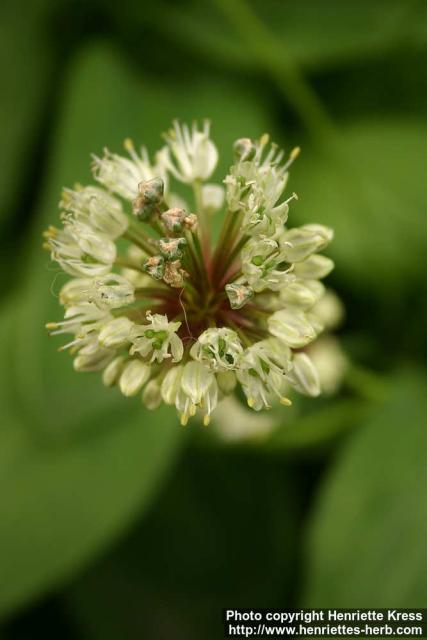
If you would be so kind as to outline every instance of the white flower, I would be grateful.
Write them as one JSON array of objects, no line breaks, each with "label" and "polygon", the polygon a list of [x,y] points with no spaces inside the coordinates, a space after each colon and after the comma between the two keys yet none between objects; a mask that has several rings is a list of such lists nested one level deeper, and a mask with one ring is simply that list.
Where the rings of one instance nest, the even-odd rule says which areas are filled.
[{"label": "white flower", "polygon": [[200,362],[189,362],[185,365],[180,365],[172,368],[166,375],[161,386],[161,392],[164,402],[168,404],[175,404],[180,416],[182,425],[187,425],[189,417],[194,416],[199,408],[204,414],[204,425],[209,424],[210,419],[210,415],[215,408],[218,400],[218,387],[215,375]]},{"label": "white flower", "polygon": [[279,291],[280,300],[283,306],[287,307],[292,306],[299,307],[304,310],[312,308],[323,296],[325,289],[322,283],[316,280],[294,280],[289,283]]},{"label": "white flower", "polygon": [[95,279],[93,283],[92,294],[93,300],[98,307],[106,309],[111,308],[118,308],[126,306],[133,303],[135,299],[134,293],[135,289],[133,284],[126,278],[116,273],[110,273],[108,275]]},{"label": "white flower", "polygon": [[287,377],[288,382],[300,393],[311,396],[318,396],[320,393],[320,382],[318,373],[316,368],[312,361],[306,353],[300,352],[302,353],[296,353],[293,358],[293,366]]},{"label": "white flower", "polygon": [[107,149],[104,150],[104,156],[100,158],[94,155],[93,158],[93,170],[95,179],[105,186],[108,189],[128,200],[134,200],[139,195],[138,187],[139,183],[158,177],[165,179],[165,173],[161,164],[157,163],[153,165],[150,162],[147,151],[145,147],[141,147],[140,151],[140,155],[138,155],[131,140],[127,139],[125,142],[125,147],[131,157],[128,158],[112,153]]},{"label": "white flower", "polygon": [[124,367],[120,376],[119,385],[121,392],[127,397],[136,395],[147,381],[149,379],[151,370],[149,365],[139,360],[134,359],[128,362]]},{"label": "white flower", "polygon": [[104,385],[108,387],[115,385],[119,379],[120,376],[123,369],[124,364],[126,360],[125,356],[121,355],[114,358],[108,365],[103,372],[102,380]]},{"label": "white flower", "polygon": [[333,234],[332,230],[321,225],[306,225],[301,227],[291,229],[285,232],[280,236],[281,254],[283,259],[289,263],[300,262],[304,260],[314,253],[321,250],[326,247],[328,243],[332,240]]},{"label": "white flower", "polygon": [[337,339],[330,335],[324,335],[308,346],[308,354],[314,365],[318,373],[320,384],[321,392],[328,395],[331,395],[337,392],[349,367],[349,361],[346,355],[343,351]]},{"label": "white flower", "polygon": [[125,316],[121,316],[113,319],[103,325],[99,333],[99,343],[105,347],[112,348],[117,348],[126,345],[130,338],[130,333],[134,323]]},{"label": "white flower", "polygon": [[65,310],[64,321],[49,323],[46,326],[51,335],[55,335],[65,333],[76,333],[82,330],[83,327],[87,327],[91,331],[96,330],[113,317],[107,311],[100,309],[94,304],[88,302],[84,302],[77,305],[73,305]]},{"label": "white flower", "polygon": [[132,355],[138,352],[143,358],[151,354],[151,362],[156,361],[160,363],[165,359],[172,358],[172,362],[177,362],[181,360],[183,355],[183,343],[176,333],[181,325],[181,322],[169,322],[166,315],[154,314],[147,312],[148,325],[135,325],[131,333],[131,337],[132,345],[129,352]]},{"label": "white flower", "polygon": [[[180,402],[181,416],[182,423],[185,424],[195,407],[199,407],[204,412],[204,425],[209,424],[210,419],[210,415],[216,406],[218,397],[218,388],[215,375],[206,368],[202,363],[196,362],[189,362],[184,367],[181,382],[181,389],[187,399],[178,396]],[[188,406],[188,399],[191,401]]]},{"label": "white flower", "polygon": [[268,326],[270,333],[278,338],[292,348],[300,348],[306,345],[316,337],[316,333],[312,325],[308,320],[304,311],[296,309],[283,309],[272,314],[268,320]]},{"label": "white flower", "polygon": [[159,407],[161,403],[162,399],[160,385],[157,379],[151,379],[146,385],[143,391],[142,397],[142,401],[148,409],[153,410]]},{"label": "white flower", "polygon": [[[102,189],[97,187],[90,186],[74,190],[64,189],[60,203],[60,207],[71,214],[78,221],[91,227],[95,231],[114,240],[123,234],[126,230],[129,224],[128,218],[122,209],[122,205],[118,200]],[[63,214],[63,218],[67,220],[67,214]]]},{"label": "white flower", "polygon": [[75,371],[88,372],[98,371],[102,369],[110,362],[114,355],[112,351],[104,348],[100,348],[93,352],[86,354],[79,353],[74,359],[73,364]]},{"label": "white flower", "polygon": [[223,371],[236,369],[239,363],[240,356],[244,351],[237,333],[231,329],[225,328],[212,328],[204,331],[190,350],[190,354],[194,359],[205,363],[208,367],[214,371]]},{"label": "white flower", "polygon": [[[158,160],[176,179],[184,183],[191,184],[198,180],[206,180],[212,175],[218,160],[218,153],[214,143],[209,139],[210,127],[209,123],[206,119],[203,123],[203,128],[200,132],[194,122],[191,131],[187,125],[181,125],[175,120],[172,128],[165,136],[167,144],[158,154]],[[171,153],[173,157],[175,162],[172,161]]]},{"label": "white flower", "polygon": [[332,330],[337,328],[342,323],[344,316],[344,308],[342,303],[338,296],[331,290],[327,289],[311,310],[311,313],[315,315],[322,324],[325,330]]},{"label": "white flower", "polygon": [[51,251],[51,259],[57,261],[63,270],[73,276],[100,276],[109,272],[116,256],[116,249],[114,243],[106,237],[99,236],[89,228],[79,227],[69,225],[60,230],[52,227],[44,234],[46,245]]},{"label": "white flower", "polygon": [[294,265],[294,275],[299,278],[310,279],[320,279],[326,277],[331,272],[334,267],[333,261],[329,258],[323,255],[313,254],[305,260]]},{"label": "white flower", "polygon": [[225,196],[225,191],[223,187],[219,185],[213,184],[203,184],[201,191],[201,197],[203,209],[209,213],[214,213],[219,210],[222,206],[224,202]]},{"label": "white flower", "polygon": [[248,405],[255,410],[271,407],[272,397],[277,396],[283,404],[289,404],[288,398],[284,396],[285,384],[285,377],[291,367],[291,352],[287,346],[272,338],[254,344],[246,350],[241,360],[241,366],[237,373],[238,379],[248,400]]}]

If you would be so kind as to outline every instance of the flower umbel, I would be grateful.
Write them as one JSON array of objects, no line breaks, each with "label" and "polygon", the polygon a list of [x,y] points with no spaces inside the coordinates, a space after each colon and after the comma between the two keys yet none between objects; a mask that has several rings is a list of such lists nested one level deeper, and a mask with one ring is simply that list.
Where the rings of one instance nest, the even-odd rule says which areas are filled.
[{"label": "flower umbel", "polygon": [[[318,396],[322,387],[307,348],[322,331],[326,320],[321,305],[326,289],[320,281],[334,268],[331,259],[319,254],[333,238],[333,230],[316,223],[290,229],[287,224],[290,204],[297,195],[284,196],[289,169],[299,152],[296,148],[287,156],[264,135],[258,141],[244,138],[235,141],[235,161],[222,185],[209,183],[219,157],[210,135],[209,122],[190,127],[175,122],[165,137],[166,144],[151,161],[144,146],[138,154],[130,140],[125,141],[126,157],[105,150],[103,157],[94,157],[93,168],[98,185],[65,189],[60,203],[62,228],[50,227],[45,233],[45,245],[54,261],[72,278],[63,287],[58,298],[65,309],[64,320],[46,325],[51,334],[71,333],[72,338],[62,349],[70,348],[76,371],[101,371],[105,386],[117,386],[126,397],[141,394],[142,402],[150,409],[156,409],[162,401],[175,406],[184,425],[199,411],[206,425],[220,400],[240,385],[249,406],[256,411],[270,408],[277,399],[285,406],[291,403],[287,395],[291,388],[306,395]],[[189,187],[194,209],[189,211],[183,200],[169,189],[175,180]],[[222,229],[214,246],[211,239],[212,216],[225,207]]]}]

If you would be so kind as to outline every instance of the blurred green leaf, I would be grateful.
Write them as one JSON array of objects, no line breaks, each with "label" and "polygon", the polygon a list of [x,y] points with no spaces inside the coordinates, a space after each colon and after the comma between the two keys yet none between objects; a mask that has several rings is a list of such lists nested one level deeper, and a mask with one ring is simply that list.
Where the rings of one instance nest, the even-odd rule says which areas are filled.
[{"label": "blurred green leaf", "polygon": [[421,607],[425,605],[427,594],[425,571],[427,560],[427,503],[425,499],[425,488],[427,484],[427,467],[425,463],[425,453],[427,445],[427,381],[425,375],[407,374],[396,379],[387,404],[350,439],[320,492],[309,532],[307,577],[303,605],[313,607],[370,607]]},{"label": "blurred green leaf", "polygon": [[196,447],[187,450],[173,478],[142,524],[113,552],[70,586],[65,595],[68,610],[92,640],[114,640],[120,637],[135,640],[145,637],[155,640],[162,638],[199,638],[215,640],[222,635],[221,609],[229,603],[237,607],[256,602],[258,606],[280,606],[280,602],[288,601],[295,582],[295,552],[298,541],[298,524],[301,501],[301,488],[295,470],[281,460],[261,456],[256,452],[201,449]]},{"label": "blurred green leaf", "polygon": [[336,277],[356,291],[374,291],[379,298],[395,297],[417,281],[421,284],[427,246],[427,219],[425,212],[424,161],[427,150],[427,129],[423,121],[402,120],[364,121],[343,127],[337,140],[338,148],[337,155],[330,149],[303,148],[303,153],[293,172],[292,187],[299,193],[300,201],[293,206],[291,214],[293,223],[316,221],[332,226],[336,232],[329,251],[337,264]]},{"label": "blurred green leaf", "polygon": [[2,124],[2,143],[0,147],[0,164],[2,168],[0,179],[0,223],[3,224],[5,219],[14,211],[15,201],[26,187],[22,180],[30,168],[29,159],[36,137],[36,132],[42,116],[54,62],[47,30],[47,15],[50,4],[47,0],[31,0],[25,3],[25,17],[17,4],[12,2],[3,2],[0,11],[0,70],[2,81],[2,98],[0,102],[0,120]]},{"label": "blurred green leaf", "polygon": [[[380,57],[389,51],[405,45],[417,49],[425,48],[427,40],[426,36],[427,14],[419,2],[403,3],[399,0],[378,0],[368,3],[339,3],[335,0],[325,0],[321,3],[311,0],[301,3],[270,0],[247,0],[249,4],[274,36],[282,40],[290,56],[299,64],[310,70],[341,65],[365,58]],[[134,29],[148,22],[154,27],[197,57],[201,55],[211,63],[215,60],[230,67],[244,68],[253,72],[262,68],[253,48],[242,43],[232,27],[219,9],[216,2],[201,3],[194,0],[182,6],[164,0],[147,7],[130,1],[126,2],[126,11],[114,12],[125,29]],[[236,20],[241,18],[236,8]],[[130,16],[132,25],[127,24]],[[162,19],[167,14],[168,20]]]},{"label": "blurred green leaf", "polygon": [[[112,539],[122,532],[153,495],[170,464],[180,431],[163,410],[149,416],[137,407],[130,413],[118,405],[114,411],[99,413],[96,419],[99,432],[95,436],[61,445],[42,443],[32,440],[19,415],[9,415],[0,435],[0,517],[2,525],[0,531],[0,564],[2,568],[2,581],[0,587],[0,615],[5,614],[56,585],[73,574],[94,555],[100,553]],[[93,428],[93,421],[85,426]]]}]

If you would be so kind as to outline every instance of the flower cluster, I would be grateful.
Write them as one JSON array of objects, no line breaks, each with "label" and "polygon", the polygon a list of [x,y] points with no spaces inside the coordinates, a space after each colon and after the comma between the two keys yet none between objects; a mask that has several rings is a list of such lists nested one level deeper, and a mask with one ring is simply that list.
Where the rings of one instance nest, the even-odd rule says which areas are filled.
[{"label": "flower cluster", "polygon": [[[256,411],[270,408],[277,398],[284,406],[291,403],[287,393],[291,387],[301,393],[314,396],[320,394],[319,375],[305,348],[323,331],[321,303],[326,291],[321,281],[333,268],[332,260],[320,254],[333,237],[332,230],[317,223],[289,229],[287,222],[290,203],[297,195],[284,198],[289,169],[300,149],[293,149],[288,158],[264,135],[260,140],[240,139],[234,145],[235,161],[222,185],[208,183],[217,165],[218,152],[210,137],[209,123],[190,128],[175,121],[153,163],[144,147],[137,153],[132,142],[126,139],[127,158],[105,150],[103,157],[93,157],[93,173],[98,185],[65,189],[60,203],[62,228],[50,227],[45,233],[45,245],[52,257],[71,278],[62,288],[59,299],[65,309],[64,320],[46,325],[51,335],[67,333],[73,337],[62,349],[70,348],[76,371],[100,371],[106,386],[117,385],[125,397],[142,393],[142,402],[153,410],[163,401],[176,407],[183,425],[199,411],[206,425],[219,401],[240,385],[249,406]],[[224,205],[225,213],[219,237],[214,246],[211,240],[212,218]],[[176,180],[190,188],[192,200],[191,209],[170,187]]]}]

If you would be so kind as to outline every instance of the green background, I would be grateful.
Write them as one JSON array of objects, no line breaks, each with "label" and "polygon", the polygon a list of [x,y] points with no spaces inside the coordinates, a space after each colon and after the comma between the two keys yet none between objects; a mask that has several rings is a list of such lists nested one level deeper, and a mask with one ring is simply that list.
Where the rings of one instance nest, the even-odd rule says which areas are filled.
[{"label": "green background", "polygon": [[[427,3],[398,0],[294,0],[205,0],[133,2],[27,0],[24,4],[3,1],[0,11],[1,78],[0,265],[0,640],[34,640],[52,636],[67,640],[210,639],[222,638],[222,607],[298,607],[302,606],[427,607],[427,375],[425,370],[427,309],[426,259],[427,249],[426,163],[427,149]],[[89,156],[106,146],[119,152],[125,136],[154,149],[174,116],[185,120],[208,117],[221,155],[216,177],[220,181],[230,164],[233,139],[267,132],[287,150],[298,144],[303,151],[291,174],[291,187],[301,198],[292,209],[292,225],[312,221],[330,225],[337,231],[329,253],[337,265],[329,281],[346,304],[346,321],[338,334],[352,363],[338,397],[300,402],[295,409],[282,412],[279,428],[263,443],[224,444],[211,429],[179,428],[174,413],[165,408],[153,413],[101,385],[98,375],[76,374],[67,355],[57,353],[58,342],[45,337],[44,322],[57,318],[59,281],[41,245],[41,230],[56,221],[60,188],[90,181]]]}]

